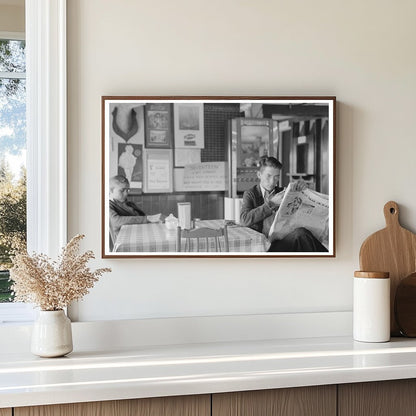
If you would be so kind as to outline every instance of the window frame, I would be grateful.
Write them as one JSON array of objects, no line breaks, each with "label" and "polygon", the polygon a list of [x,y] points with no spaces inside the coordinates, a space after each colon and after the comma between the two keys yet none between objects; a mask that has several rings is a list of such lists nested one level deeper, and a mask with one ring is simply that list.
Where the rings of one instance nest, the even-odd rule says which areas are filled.
[{"label": "window frame", "polygon": [[42,252],[55,258],[67,240],[67,97],[66,84],[67,80],[66,61],[66,0],[26,0],[26,7],[27,93],[27,133],[28,217],[28,250]]},{"label": "window frame", "polygon": [[[23,36],[26,40],[27,130],[27,241],[28,252],[41,252],[55,258],[67,241],[67,81],[66,58],[66,0],[25,0],[25,32]],[[29,304],[5,303],[0,306],[0,323],[20,323],[34,320],[34,310]],[[9,40],[14,36],[21,36],[22,32],[2,32]]]},{"label": "window frame", "polygon": [[[21,322],[25,322],[29,320],[33,320],[33,309],[30,305],[19,303],[0,303],[0,325],[6,323]],[[14,40],[21,41],[25,40],[25,32],[10,32],[0,31],[0,40]],[[27,71],[23,72],[0,72],[0,79],[23,79],[27,80]],[[26,97],[26,103],[27,101],[27,95]]]},{"label": "window frame", "polygon": [[[0,31],[0,40],[8,40],[21,41],[25,41],[25,33],[23,32]],[[0,70],[0,78],[19,79],[26,79],[26,76],[27,72],[1,72]]]}]

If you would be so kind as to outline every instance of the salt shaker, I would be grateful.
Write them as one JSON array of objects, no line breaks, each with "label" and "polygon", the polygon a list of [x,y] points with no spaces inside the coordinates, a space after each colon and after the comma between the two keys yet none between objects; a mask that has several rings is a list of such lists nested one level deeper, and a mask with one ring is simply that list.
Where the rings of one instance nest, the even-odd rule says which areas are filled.
[{"label": "salt shaker", "polygon": [[365,342],[386,342],[390,340],[390,281],[388,272],[371,272],[357,271],[354,273],[353,296],[353,340]]}]

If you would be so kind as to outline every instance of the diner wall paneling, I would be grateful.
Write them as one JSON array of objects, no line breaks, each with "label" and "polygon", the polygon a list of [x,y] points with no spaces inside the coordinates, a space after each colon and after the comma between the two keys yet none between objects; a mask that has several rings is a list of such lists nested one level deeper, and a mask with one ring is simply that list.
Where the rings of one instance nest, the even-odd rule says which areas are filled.
[{"label": "diner wall paneling", "polygon": [[334,416],[336,413],[336,385],[331,386],[305,387],[283,389],[254,391],[214,394],[212,400],[212,414],[216,416],[300,416],[304,415],[313,416]]},{"label": "diner wall paneling", "polygon": [[10,409],[0,409],[0,416],[12,416],[12,409],[8,408]]},{"label": "diner wall paneling", "polygon": [[[97,257],[93,266],[112,268],[112,272],[101,279],[79,305],[70,310],[80,321],[190,316],[331,312],[352,310],[352,272],[357,269],[359,248],[366,237],[384,226],[383,205],[390,200],[396,200],[401,208],[401,224],[416,232],[416,201],[412,191],[416,174],[414,128],[414,110],[416,106],[416,55],[414,51],[416,2],[408,0],[399,3],[375,0],[340,2],[329,0],[287,2],[283,0],[254,2],[231,0],[156,2],[81,0],[67,1],[68,16],[68,237],[81,233],[86,235],[81,248],[92,249]],[[337,97],[336,185],[336,257],[328,259],[311,258],[265,259],[100,259],[101,245],[101,118],[100,97],[104,95],[276,95],[283,96],[328,95]]]},{"label": "diner wall paneling", "polygon": [[191,202],[191,214],[192,218],[209,219],[215,219],[222,218],[224,214],[224,192],[188,192],[189,193],[155,194],[150,194],[132,195],[129,199],[135,203],[142,207],[143,211],[147,213],[156,213],[160,212],[166,216],[171,213],[176,217],[178,217],[177,206],[178,202]]},{"label": "diner wall paneling", "polygon": [[14,416],[210,416],[211,405],[210,402],[210,395],[195,395],[193,396],[187,396],[167,397],[143,399],[107,401],[79,403],[26,407],[14,408]]}]

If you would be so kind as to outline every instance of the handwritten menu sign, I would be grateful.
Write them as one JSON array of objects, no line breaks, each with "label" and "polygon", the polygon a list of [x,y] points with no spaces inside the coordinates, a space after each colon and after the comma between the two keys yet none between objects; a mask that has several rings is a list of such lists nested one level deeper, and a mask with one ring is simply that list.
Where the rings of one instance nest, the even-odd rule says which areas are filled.
[{"label": "handwritten menu sign", "polygon": [[184,169],[183,184],[183,191],[222,191],[226,189],[226,166],[225,162],[205,162],[201,163],[186,165]]},{"label": "handwritten menu sign", "polygon": [[171,192],[173,191],[172,170],[172,149],[146,149],[145,152],[144,191],[146,193],[152,193]]},{"label": "handwritten menu sign", "polygon": [[155,160],[149,160],[148,165],[148,185],[151,189],[158,190],[162,190],[170,187],[170,167],[169,160],[165,160],[161,159],[162,160],[153,159]]}]

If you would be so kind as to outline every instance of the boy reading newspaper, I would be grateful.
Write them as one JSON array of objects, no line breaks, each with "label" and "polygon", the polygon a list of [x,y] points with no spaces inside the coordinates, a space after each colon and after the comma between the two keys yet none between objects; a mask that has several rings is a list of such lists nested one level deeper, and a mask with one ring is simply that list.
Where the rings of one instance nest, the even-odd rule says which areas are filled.
[{"label": "boy reading newspaper", "polygon": [[[260,159],[258,173],[259,183],[248,190],[244,193],[240,219],[241,224],[263,233],[269,238],[271,245],[268,251],[279,252],[327,252],[328,221],[328,214],[326,214],[326,223],[320,216],[324,216],[324,208],[319,207],[319,220],[316,220],[315,215],[318,211],[312,208],[313,201],[318,200],[317,196],[312,198],[313,191],[307,189],[306,184],[302,181],[293,182],[285,189],[278,187],[278,183],[282,166],[280,162],[274,157],[264,157]],[[316,233],[323,226],[327,230]],[[326,199],[320,193],[319,201]],[[325,207],[328,213],[328,200]],[[306,220],[302,217],[306,214]]]}]

